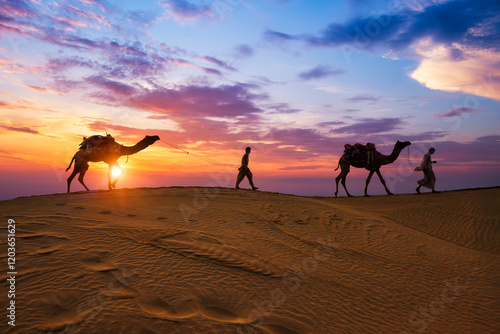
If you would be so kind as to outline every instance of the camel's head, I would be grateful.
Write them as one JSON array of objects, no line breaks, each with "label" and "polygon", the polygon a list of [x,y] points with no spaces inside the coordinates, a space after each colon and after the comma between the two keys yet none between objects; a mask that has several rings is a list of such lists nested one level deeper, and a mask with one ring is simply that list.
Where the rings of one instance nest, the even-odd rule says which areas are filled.
[{"label": "camel's head", "polygon": [[398,140],[396,144],[397,146],[398,147],[402,149],[406,148],[407,146],[411,145],[411,142],[410,141],[406,141],[402,142]]},{"label": "camel's head", "polygon": [[149,146],[150,145],[151,145],[160,139],[159,136],[155,135],[153,136],[146,136],[145,138],[147,141]]}]

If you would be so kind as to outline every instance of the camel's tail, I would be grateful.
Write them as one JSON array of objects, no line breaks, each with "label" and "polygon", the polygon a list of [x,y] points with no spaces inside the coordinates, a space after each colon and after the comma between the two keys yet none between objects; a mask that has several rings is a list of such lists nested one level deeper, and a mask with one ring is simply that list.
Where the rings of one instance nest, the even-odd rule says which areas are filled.
[{"label": "camel's tail", "polygon": [[70,163],[70,164],[66,170],[67,172],[71,167],[72,166],[74,159],[75,161],[75,156],[74,155]]},{"label": "camel's tail", "polygon": [[337,171],[339,169],[341,160],[343,158],[340,158],[338,164],[337,168],[333,171]]}]

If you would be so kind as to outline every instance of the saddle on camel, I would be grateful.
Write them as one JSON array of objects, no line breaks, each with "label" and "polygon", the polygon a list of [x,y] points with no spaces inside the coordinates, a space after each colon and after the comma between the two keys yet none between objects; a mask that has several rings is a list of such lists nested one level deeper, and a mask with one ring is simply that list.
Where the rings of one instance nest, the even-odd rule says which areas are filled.
[{"label": "saddle on camel", "polygon": [[78,154],[83,157],[89,159],[93,156],[100,154],[102,152],[109,150],[111,146],[115,146],[114,150],[118,150],[119,146],[115,145],[115,140],[109,133],[105,136],[99,135],[94,135],[90,137],[84,137],[82,142],[79,145],[79,150]]},{"label": "saddle on camel", "polygon": [[353,144],[355,145],[345,144],[344,147],[344,153],[341,157],[346,161],[350,162],[367,161],[368,165],[372,163],[376,158],[379,153],[376,149],[375,144],[369,142],[365,145],[358,143]]}]

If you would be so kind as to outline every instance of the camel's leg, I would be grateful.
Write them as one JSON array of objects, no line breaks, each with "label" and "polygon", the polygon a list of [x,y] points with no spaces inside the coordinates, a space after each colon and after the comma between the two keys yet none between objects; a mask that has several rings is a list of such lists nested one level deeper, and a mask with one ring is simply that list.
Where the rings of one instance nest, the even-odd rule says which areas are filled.
[{"label": "camel's leg", "polygon": [[378,169],[377,168],[376,172],[387,193],[389,195],[393,195],[393,193],[387,188],[386,183],[384,179],[381,174],[380,170]]},{"label": "camel's leg", "polygon": [[71,175],[68,177],[67,182],[67,193],[70,193],[70,185],[75,176],[80,172],[77,168],[76,163],[75,166],[73,170]]},{"label": "camel's leg", "polygon": [[108,189],[111,190],[113,189],[112,186],[111,180],[112,176],[113,163],[109,163],[108,166],[108,176],[107,174],[108,180]]},{"label": "camel's leg", "polygon": [[340,174],[335,178],[336,183],[336,187],[335,196],[336,198],[338,194],[339,182],[341,180],[342,180],[342,184],[344,188],[345,189],[347,194],[349,195],[345,186],[345,181],[347,174],[348,173],[344,173],[346,172],[342,170]]},{"label": "camel's leg", "polygon": [[[120,175],[116,177],[116,178],[112,183],[111,185],[114,189],[116,186],[116,184],[120,178],[122,174],[120,174]],[[117,161],[114,164],[114,166],[118,168],[122,173],[123,171],[123,170],[119,165]]]},{"label": "camel's leg", "polygon": [[342,177],[341,181],[341,185],[342,184],[345,190],[348,197],[353,197],[348,191],[346,187],[346,178],[347,174],[346,174]]},{"label": "camel's leg", "polygon": [[341,182],[341,183],[346,192],[347,196],[352,197],[352,195],[350,195],[346,187],[346,183],[345,183],[347,175],[350,171],[350,167],[349,165],[345,165],[342,161],[340,161],[341,173],[335,178],[336,184],[335,198],[336,196],[337,198],[338,190],[338,184],[340,180]]},{"label": "camel's leg", "polygon": [[371,179],[375,171],[371,170],[369,173],[369,174],[366,180],[366,183],[364,191],[364,194],[367,198],[369,195],[367,193],[367,189]]},{"label": "camel's leg", "polygon": [[90,191],[90,189],[86,186],[84,182],[84,178],[85,174],[89,167],[88,163],[85,162],[82,167],[81,170],[80,175],[78,179],[79,181],[84,187],[87,191]]},{"label": "camel's leg", "polygon": [[338,190],[338,185],[341,178],[342,172],[335,178],[336,184],[335,198],[336,196],[337,198]]}]

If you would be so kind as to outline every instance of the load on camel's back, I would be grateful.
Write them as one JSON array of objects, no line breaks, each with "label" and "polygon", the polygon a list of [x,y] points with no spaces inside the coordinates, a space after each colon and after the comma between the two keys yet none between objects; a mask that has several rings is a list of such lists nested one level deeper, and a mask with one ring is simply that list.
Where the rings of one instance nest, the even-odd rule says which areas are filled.
[{"label": "load on camel's back", "polygon": [[344,155],[341,157],[347,161],[366,161],[369,165],[376,159],[379,153],[376,149],[375,143],[368,142],[365,146],[359,143],[352,145],[348,144],[348,143],[344,145]]},{"label": "load on camel's back", "polygon": [[108,172],[108,187],[110,190],[116,186],[119,176],[112,182],[111,178],[113,166],[121,170],[117,160],[122,156],[126,156],[131,155],[143,150],[161,138],[157,136],[147,136],[136,144],[132,146],[127,146],[117,143],[110,134],[105,136],[95,135],[84,139],[80,145],[79,149],[74,155],[66,172],[70,169],[74,161],[75,163],[72,174],[67,178],[67,192],[70,193],[70,185],[75,176],[80,174],[78,181],[89,191],[83,180],[85,174],[89,167],[88,162],[98,162],[103,161],[109,165]]},{"label": "load on camel's back", "polygon": [[107,136],[95,135],[91,136],[87,138],[88,137],[83,137],[83,141],[79,145],[79,151],[82,156],[89,158],[93,155],[97,155],[101,152],[111,149],[115,150],[115,151],[119,149],[119,144],[115,145],[116,143],[114,138],[109,134],[105,135]]}]

